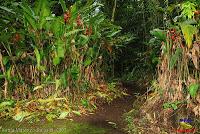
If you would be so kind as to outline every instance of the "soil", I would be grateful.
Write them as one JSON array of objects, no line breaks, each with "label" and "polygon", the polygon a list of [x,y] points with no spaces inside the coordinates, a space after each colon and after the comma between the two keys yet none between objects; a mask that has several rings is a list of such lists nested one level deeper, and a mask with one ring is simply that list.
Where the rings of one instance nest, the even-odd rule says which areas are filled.
[{"label": "soil", "polygon": [[134,94],[137,93],[142,92],[136,89],[139,89],[136,85],[131,82],[128,83],[122,83],[122,90],[127,89],[128,96],[125,96],[121,98],[116,99],[109,104],[107,103],[101,104],[97,111],[93,114],[74,118],[74,121],[81,123],[87,123],[101,128],[105,128],[109,130],[108,131],[106,134],[126,134],[124,130],[126,124],[124,121],[123,114],[129,112],[133,107],[133,103],[136,98]]}]

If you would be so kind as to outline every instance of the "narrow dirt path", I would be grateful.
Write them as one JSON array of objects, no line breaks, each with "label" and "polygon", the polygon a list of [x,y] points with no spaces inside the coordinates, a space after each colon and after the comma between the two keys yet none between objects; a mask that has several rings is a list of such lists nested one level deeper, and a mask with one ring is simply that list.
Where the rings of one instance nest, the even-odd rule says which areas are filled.
[{"label": "narrow dirt path", "polygon": [[77,117],[73,120],[77,121],[75,122],[88,123],[95,126],[108,129],[108,132],[105,134],[125,134],[125,132],[123,130],[124,126],[125,128],[125,123],[123,118],[123,114],[130,111],[132,108],[133,103],[136,98],[134,95],[134,93],[140,92],[139,91],[135,89],[138,89],[136,85],[124,83],[122,87],[122,91],[123,89],[127,89],[128,96],[125,96],[121,98],[116,99],[109,104],[106,103],[102,104],[94,114],[85,116],[83,117]]}]

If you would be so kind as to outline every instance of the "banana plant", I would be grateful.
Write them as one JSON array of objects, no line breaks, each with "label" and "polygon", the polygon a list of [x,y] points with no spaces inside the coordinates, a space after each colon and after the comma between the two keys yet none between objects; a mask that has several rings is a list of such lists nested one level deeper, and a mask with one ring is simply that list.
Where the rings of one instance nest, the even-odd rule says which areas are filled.
[{"label": "banana plant", "polygon": [[[88,88],[90,80],[90,76],[95,74],[97,68],[103,63],[99,61],[99,57],[107,58],[112,55],[112,49],[115,47],[114,38],[121,30],[121,28],[113,24],[107,19],[105,15],[100,12],[96,12],[95,9],[104,6],[96,2],[89,1],[83,6],[79,6],[79,2],[77,2],[68,9],[64,0],[58,0],[63,10],[63,15],[59,16],[52,15],[51,7],[52,3],[48,0],[36,0],[33,6],[24,0],[20,3],[15,3],[16,7],[20,7],[18,10],[23,13],[20,16],[20,22],[22,28],[19,32],[15,30],[12,34],[8,33],[8,37],[0,33],[0,37],[4,43],[12,37],[14,32],[14,43],[17,47],[11,47],[11,50],[16,49],[16,52],[12,50],[14,56],[18,61],[23,62],[22,68],[30,68],[26,61],[29,61],[31,68],[34,68],[31,72],[30,77],[35,76],[39,78],[33,78],[33,85],[36,85],[34,91],[42,88],[36,88],[40,85],[46,84],[50,81],[55,84],[57,91],[60,88],[66,88],[70,87],[73,88],[73,85],[76,85]],[[14,12],[15,10],[0,6],[0,12],[8,12],[11,14],[19,14]],[[87,69],[89,73],[85,73]],[[0,76],[4,77],[4,73]],[[27,77],[24,74],[23,77]],[[83,82],[82,79],[86,79]],[[52,77],[47,79],[47,77]]]}]

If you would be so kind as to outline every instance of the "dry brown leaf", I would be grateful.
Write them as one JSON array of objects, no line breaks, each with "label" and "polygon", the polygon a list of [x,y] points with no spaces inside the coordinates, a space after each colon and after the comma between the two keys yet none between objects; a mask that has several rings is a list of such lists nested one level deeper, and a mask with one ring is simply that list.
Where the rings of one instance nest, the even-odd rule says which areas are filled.
[{"label": "dry brown leaf", "polygon": [[192,111],[194,112],[195,116],[198,116],[200,113],[200,107],[198,106],[196,106]]},{"label": "dry brown leaf", "polygon": [[198,94],[196,98],[197,102],[200,103],[200,94]]},{"label": "dry brown leaf", "polygon": [[193,47],[199,54],[200,52],[199,44],[200,42],[196,42],[193,44]]},{"label": "dry brown leaf", "polygon": [[194,64],[195,68],[199,70],[199,44],[198,43],[194,43],[193,46],[192,51],[191,49],[192,53],[192,60]]},{"label": "dry brown leaf", "polygon": [[107,87],[108,86],[104,84],[100,84],[99,86],[99,90],[104,91],[106,91]]}]

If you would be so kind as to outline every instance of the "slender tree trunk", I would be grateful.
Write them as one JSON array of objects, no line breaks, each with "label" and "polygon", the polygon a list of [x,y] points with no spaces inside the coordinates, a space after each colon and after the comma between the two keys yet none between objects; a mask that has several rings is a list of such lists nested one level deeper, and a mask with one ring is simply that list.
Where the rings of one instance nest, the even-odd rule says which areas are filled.
[{"label": "slender tree trunk", "polygon": [[164,22],[164,28],[168,27],[167,26],[167,12],[169,1],[167,0],[164,1],[165,9],[163,17],[163,22],[164,20],[163,24]]},{"label": "slender tree trunk", "polygon": [[116,9],[117,1],[118,0],[114,0],[114,4],[112,13],[112,17],[111,21],[114,22]]}]

